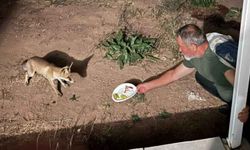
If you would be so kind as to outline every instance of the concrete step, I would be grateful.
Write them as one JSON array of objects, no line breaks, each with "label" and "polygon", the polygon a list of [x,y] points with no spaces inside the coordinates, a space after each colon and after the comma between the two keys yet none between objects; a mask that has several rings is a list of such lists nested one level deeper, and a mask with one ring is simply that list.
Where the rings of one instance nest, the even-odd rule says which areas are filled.
[{"label": "concrete step", "polygon": [[143,148],[133,149],[134,150],[225,150],[225,146],[224,148],[222,141],[220,137],[213,137],[215,138],[201,139],[203,140],[188,141],[176,143],[163,145],[156,146]]}]

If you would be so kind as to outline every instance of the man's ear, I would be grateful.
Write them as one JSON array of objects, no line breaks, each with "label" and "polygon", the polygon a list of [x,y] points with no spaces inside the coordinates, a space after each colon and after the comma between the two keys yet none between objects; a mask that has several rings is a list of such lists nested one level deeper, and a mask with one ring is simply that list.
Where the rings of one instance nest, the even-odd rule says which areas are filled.
[{"label": "man's ear", "polygon": [[198,49],[198,45],[197,45],[193,43],[190,44],[192,45],[190,45],[193,51],[197,51]]}]

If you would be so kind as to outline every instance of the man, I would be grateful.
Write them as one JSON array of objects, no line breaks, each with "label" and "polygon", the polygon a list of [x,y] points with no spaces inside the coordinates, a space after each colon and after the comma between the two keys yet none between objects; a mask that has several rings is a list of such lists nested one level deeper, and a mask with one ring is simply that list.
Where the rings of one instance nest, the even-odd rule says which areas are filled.
[{"label": "man", "polygon": [[[235,74],[235,70],[234,70],[220,62],[220,61],[215,53],[211,51],[210,47],[205,35],[199,27],[193,24],[189,24],[182,27],[177,31],[176,36],[176,40],[179,47],[179,51],[184,55],[184,61],[179,65],[173,69],[168,71],[158,78],[154,80],[137,85],[138,93],[146,93],[152,89],[166,85],[183,77],[195,71],[196,71],[195,77],[198,83],[199,83],[208,91],[212,94],[218,97],[224,101],[230,103],[232,99],[234,78]],[[248,106],[240,112],[238,117],[241,122],[245,122],[248,120],[249,110]]]}]

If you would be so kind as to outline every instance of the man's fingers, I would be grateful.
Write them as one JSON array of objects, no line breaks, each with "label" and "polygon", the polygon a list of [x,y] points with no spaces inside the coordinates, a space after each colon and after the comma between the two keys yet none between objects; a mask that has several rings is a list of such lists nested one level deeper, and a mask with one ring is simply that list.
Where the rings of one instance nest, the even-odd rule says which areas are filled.
[{"label": "man's fingers", "polygon": [[245,123],[248,119],[249,118],[241,117],[237,119],[239,119],[242,123]]},{"label": "man's fingers", "polygon": [[245,107],[242,111],[247,112],[249,111],[249,107]]},{"label": "man's fingers", "polygon": [[139,84],[137,87],[137,93],[141,94],[146,92],[146,88],[144,84]]},{"label": "man's fingers", "polygon": [[145,88],[143,87],[139,87],[138,90],[139,95],[140,94],[145,93]]},{"label": "man's fingers", "polygon": [[249,107],[248,106],[246,107],[238,114],[238,118],[241,122],[245,123],[248,119],[249,113]]}]

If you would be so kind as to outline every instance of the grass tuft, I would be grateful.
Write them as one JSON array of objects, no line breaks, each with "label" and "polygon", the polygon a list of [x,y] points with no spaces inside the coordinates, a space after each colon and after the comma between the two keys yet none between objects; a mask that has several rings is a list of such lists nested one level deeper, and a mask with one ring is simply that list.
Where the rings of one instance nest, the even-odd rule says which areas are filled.
[{"label": "grass tuft", "polygon": [[163,119],[169,118],[172,114],[168,112],[167,112],[164,110],[159,113],[159,117]]},{"label": "grass tuft", "polygon": [[214,6],[216,2],[216,0],[191,0],[191,4],[195,6],[202,7],[207,7]]},{"label": "grass tuft", "polygon": [[141,121],[141,118],[136,114],[132,115],[131,114],[131,118],[134,124],[135,123]]}]

